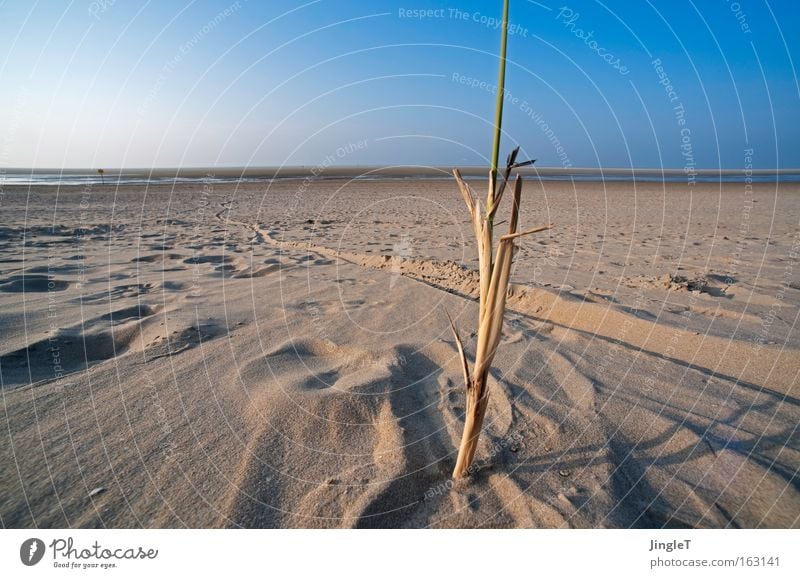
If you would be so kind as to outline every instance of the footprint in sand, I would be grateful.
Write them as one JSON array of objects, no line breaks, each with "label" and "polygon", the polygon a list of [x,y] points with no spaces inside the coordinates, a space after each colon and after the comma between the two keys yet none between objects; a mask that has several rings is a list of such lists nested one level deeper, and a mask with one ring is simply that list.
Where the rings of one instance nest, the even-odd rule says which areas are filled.
[{"label": "footprint in sand", "polygon": [[12,293],[33,293],[53,291],[64,291],[71,285],[68,281],[52,278],[47,275],[35,275],[18,275],[12,276],[0,283],[0,291]]},{"label": "footprint in sand", "polygon": [[[132,297],[136,297],[150,293],[156,286],[151,283],[144,283],[140,284],[132,284],[118,285],[107,291],[103,291],[89,295],[84,295],[74,301],[88,303],[98,303],[106,301],[112,301],[123,298]],[[103,283],[102,279],[97,282]]]},{"label": "footprint in sand", "polygon": [[209,323],[191,326],[182,330],[176,330],[166,336],[159,333],[152,339],[148,343],[144,350],[145,363],[150,363],[159,359],[173,356],[196,347],[204,343],[217,338],[227,333],[225,329],[217,325]]},{"label": "footprint in sand", "polygon": [[174,253],[165,253],[161,252],[148,255],[139,256],[131,260],[131,262],[150,263],[165,263],[174,260],[179,260],[185,258],[185,255]]},{"label": "footprint in sand", "polygon": [[84,371],[96,364],[122,355],[137,343],[141,334],[142,322],[158,312],[158,306],[138,305],[118,310],[93,319],[87,320],[76,326],[60,329],[54,334],[22,348],[0,356],[0,365],[3,369],[3,388],[34,384],[80,371]]}]

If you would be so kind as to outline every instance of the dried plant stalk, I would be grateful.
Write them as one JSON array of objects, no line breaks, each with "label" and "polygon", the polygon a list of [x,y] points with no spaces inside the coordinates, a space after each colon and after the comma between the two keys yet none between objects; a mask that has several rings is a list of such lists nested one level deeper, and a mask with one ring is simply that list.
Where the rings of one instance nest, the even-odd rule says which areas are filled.
[{"label": "dried plant stalk", "polygon": [[466,388],[466,409],[465,424],[453,477],[458,478],[468,474],[476,451],[488,401],[487,381],[490,368],[500,341],[508,287],[515,248],[514,242],[518,237],[549,229],[549,225],[518,233],[519,211],[522,188],[522,178],[518,175],[515,180],[508,234],[500,237],[497,248],[496,262],[493,262],[493,235],[494,218],[513,169],[531,164],[535,161],[516,162],[519,146],[509,155],[502,179],[498,180],[498,159],[500,144],[503,106],[508,24],[509,0],[504,0],[501,34],[500,59],[493,146],[485,211],[457,169],[453,171],[457,183],[469,211],[478,246],[480,283],[478,336],[474,367],[471,372],[458,331],[450,318],[450,324],[454,334],[463,370]]},{"label": "dried plant stalk", "polygon": [[508,234],[501,236],[498,243],[496,260],[493,264],[492,229],[490,225],[498,207],[498,203],[512,169],[521,166],[515,163],[517,149],[511,155],[497,196],[493,195],[494,187],[490,173],[489,196],[485,213],[480,213],[480,204],[457,169],[453,172],[471,216],[478,246],[480,269],[480,302],[477,347],[472,373],[457,330],[451,319],[450,323],[454,334],[464,374],[466,389],[466,407],[465,424],[453,477],[457,478],[467,476],[476,451],[488,401],[487,383],[489,371],[500,341],[513,256],[516,248],[514,242],[518,237],[550,229],[550,224],[518,233],[519,211],[522,188],[522,178],[517,176],[514,185],[514,196]]}]

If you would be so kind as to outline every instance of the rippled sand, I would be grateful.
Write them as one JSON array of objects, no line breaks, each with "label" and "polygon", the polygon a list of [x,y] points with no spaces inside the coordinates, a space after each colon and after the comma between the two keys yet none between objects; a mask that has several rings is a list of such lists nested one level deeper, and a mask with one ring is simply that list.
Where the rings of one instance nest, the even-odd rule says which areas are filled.
[{"label": "rippled sand", "polygon": [[454,316],[472,355],[476,322],[476,256],[466,210],[452,181],[323,181],[304,186],[300,180],[274,184],[131,187],[6,188],[0,230],[0,362],[5,440],[0,446],[0,520],[4,526],[168,527],[251,526],[280,527],[797,527],[800,523],[800,424],[798,308],[800,304],[800,185],[678,185],[527,182],[522,209],[522,228],[553,222],[555,229],[521,241],[502,345],[494,364],[488,413],[476,470],[468,481],[449,481],[463,419],[464,396],[457,356],[444,311]]}]

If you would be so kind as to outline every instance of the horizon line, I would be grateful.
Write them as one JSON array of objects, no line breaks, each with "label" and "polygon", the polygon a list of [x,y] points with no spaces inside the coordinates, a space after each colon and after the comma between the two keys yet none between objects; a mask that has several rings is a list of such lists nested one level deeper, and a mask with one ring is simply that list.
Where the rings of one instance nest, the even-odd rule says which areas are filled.
[{"label": "horizon line", "polygon": [[[177,172],[238,171],[244,173],[262,171],[277,173],[284,171],[312,171],[317,168],[321,172],[362,171],[417,170],[449,173],[454,169],[472,172],[481,171],[489,173],[489,165],[440,165],[403,164],[391,165],[386,164],[344,165],[303,164],[299,165],[192,165],[178,166],[124,167],[0,167],[0,175],[11,173],[66,173],[85,172],[96,173],[102,169],[105,174],[127,172]],[[749,172],[753,174],[787,174],[800,173],[800,167],[782,168],[692,168],[688,170],[684,167],[592,167],[530,166],[514,169],[518,172],[530,174],[542,173],[561,174],[574,172],[645,173],[684,174],[741,174]]]}]

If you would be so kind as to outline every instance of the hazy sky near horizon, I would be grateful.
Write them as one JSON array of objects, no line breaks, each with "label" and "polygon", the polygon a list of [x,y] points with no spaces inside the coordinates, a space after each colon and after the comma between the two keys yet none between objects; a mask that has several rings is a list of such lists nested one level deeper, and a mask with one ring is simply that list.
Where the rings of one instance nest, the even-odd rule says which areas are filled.
[{"label": "hazy sky near horizon", "polygon": [[[365,1],[245,1],[134,2],[122,0],[58,1],[0,0],[0,168],[314,165],[487,165],[495,102],[501,2]],[[795,1],[668,1],[512,0],[506,86],[503,154],[516,144],[540,166],[711,168],[800,168],[800,91],[796,68],[800,63],[800,10]]]}]

